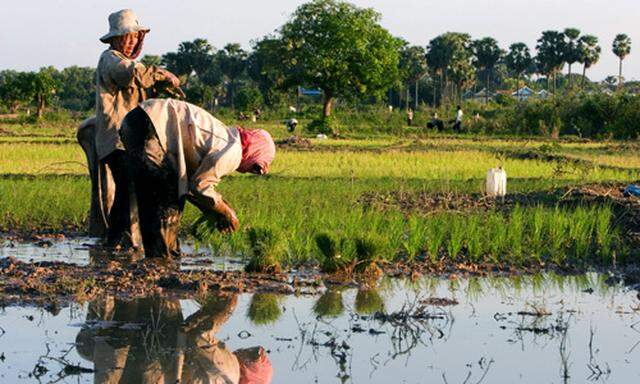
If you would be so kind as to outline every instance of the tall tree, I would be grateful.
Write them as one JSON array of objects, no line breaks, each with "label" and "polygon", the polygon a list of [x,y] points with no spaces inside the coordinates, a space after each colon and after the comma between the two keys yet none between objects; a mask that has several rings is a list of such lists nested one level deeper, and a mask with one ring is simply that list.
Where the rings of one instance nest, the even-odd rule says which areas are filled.
[{"label": "tall tree", "polygon": [[46,106],[50,103],[58,85],[58,83],[54,77],[57,71],[54,67],[43,67],[37,72],[29,72],[19,77],[19,82],[17,85],[22,88],[22,94],[36,102],[37,114],[38,119],[43,116]]},{"label": "tall tree", "polygon": [[287,50],[284,60],[288,74],[296,79],[298,83],[322,89],[324,96],[323,117],[330,117],[335,98],[344,95],[361,95],[380,96],[398,79],[398,50],[400,46],[399,40],[395,38],[379,24],[380,14],[370,8],[360,8],[346,2],[331,0],[314,0],[300,6],[280,31]]},{"label": "tall tree", "polygon": [[447,33],[445,34],[451,48],[451,59],[449,69],[453,83],[457,88],[451,93],[456,95],[459,101],[463,92],[474,84],[476,75],[475,68],[472,61],[473,57],[473,53],[471,47],[471,38],[469,34],[463,33]]},{"label": "tall tree", "polygon": [[447,32],[431,40],[427,49],[427,61],[434,72],[440,73],[441,79],[441,99],[449,99],[448,95],[452,95],[456,92],[449,90],[449,80],[450,78],[460,91],[466,88],[473,83],[475,72],[472,62],[472,52],[470,48],[471,40],[471,36],[465,33]]},{"label": "tall tree", "polygon": [[[401,76],[407,86],[407,92],[408,94],[410,85],[414,85],[414,109],[418,110],[418,82],[423,78],[427,71],[427,65],[425,49],[420,46],[409,46],[405,45],[401,50],[400,55],[400,68]],[[409,100],[407,96],[407,108],[409,108]]]},{"label": "tall tree", "polygon": [[[450,46],[446,40],[444,35],[439,35],[430,41],[427,47],[426,59],[434,80],[433,105],[436,106],[437,102],[436,94],[440,93],[440,100],[443,100],[444,90],[446,87],[446,72],[451,60]],[[439,92],[436,90],[437,84],[436,78],[439,78]]]},{"label": "tall tree", "polygon": [[600,57],[601,52],[601,48],[598,42],[598,37],[591,35],[582,35],[579,40],[579,46],[581,54],[579,62],[583,63],[582,87],[586,81],[586,71],[598,62]]},{"label": "tall tree", "polygon": [[485,103],[488,103],[490,87],[490,79],[496,66],[502,59],[504,55],[504,51],[499,47],[497,42],[494,38],[486,37],[482,39],[473,41],[471,45],[474,57],[473,62],[478,72],[483,71],[485,75]]},{"label": "tall tree", "polygon": [[548,80],[553,77],[553,91],[555,95],[557,86],[556,77],[557,73],[561,70],[565,62],[566,43],[564,33],[556,31],[544,31],[537,42],[536,48],[538,52],[536,58],[536,63],[539,71],[547,77]]},{"label": "tall tree", "polygon": [[29,74],[25,72],[20,72],[9,70],[0,71],[0,101],[8,107],[11,113],[17,112],[22,104],[30,102],[33,97],[30,85]]},{"label": "tall tree", "polygon": [[230,44],[227,44],[222,50],[218,52],[218,60],[222,74],[225,76],[228,82],[228,91],[229,101],[232,107],[234,107],[234,99],[236,83],[237,79],[244,73],[246,66],[247,54],[248,53],[241,48],[240,44],[234,43]]},{"label": "tall tree", "polygon": [[525,43],[520,42],[518,43],[514,43],[509,47],[509,51],[505,58],[506,64],[509,70],[517,79],[517,95],[519,100],[520,85],[520,81],[523,75],[525,75],[531,69],[533,62],[529,48]]},{"label": "tall tree", "polygon": [[56,90],[55,99],[56,104],[68,109],[78,111],[86,111],[95,108],[95,68],[72,66],[59,71],[53,72],[53,76],[56,81],[58,86]]},{"label": "tall tree", "polygon": [[582,54],[578,39],[579,39],[581,31],[575,28],[567,28],[563,31],[566,38],[565,47],[565,55],[564,60],[568,65],[568,69],[569,87],[573,86],[572,85],[572,65],[580,60]]},{"label": "tall tree", "polygon": [[285,54],[285,48],[281,40],[272,36],[267,36],[253,44],[253,49],[247,60],[247,72],[249,76],[257,85],[265,101],[268,105],[272,105],[275,101],[277,91],[285,89],[292,86],[287,82],[287,78],[282,65],[282,58]]},{"label": "tall tree", "polygon": [[615,38],[613,42],[612,49],[613,53],[619,58],[619,71],[618,88],[620,89],[623,84],[622,70],[623,60],[630,54],[631,50],[631,39],[625,34],[618,34]]},{"label": "tall tree", "polygon": [[212,65],[214,58],[214,48],[210,45],[206,39],[197,39],[180,43],[177,52],[170,52],[163,55],[161,61],[164,66],[170,71],[176,75],[184,78],[181,83],[188,84],[189,80],[193,74],[202,74]]}]

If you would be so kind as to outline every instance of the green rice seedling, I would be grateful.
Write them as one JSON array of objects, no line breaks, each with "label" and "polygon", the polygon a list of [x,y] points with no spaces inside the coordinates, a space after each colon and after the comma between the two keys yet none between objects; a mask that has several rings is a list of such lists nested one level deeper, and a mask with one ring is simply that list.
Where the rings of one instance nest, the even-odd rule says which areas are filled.
[{"label": "green rice seedling", "polygon": [[509,250],[514,262],[518,264],[521,264],[523,260],[523,241],[524,223],[523,210],[517,205],[512,212],[511,212],[507,234],[508,234]]},{"label": "green rice seedling", "polygon": [[404,252],[406,252],[408,260],[413,260],[421,254],[424,250],[427,228],[424,218],[416,215],[409,216],[407,223],[407,232],[403,240],[402,245]]},{"label": "green rice seedling", "polygon": [[571,214],[571,218],[568,224],[568,230],[569,240],[572,242],[574,254],[574,260],[578,261],[586,259],[589,255],[589,249],[592,239],[592,233],[593,221],[591,213],[583,207],[579,207]]},{"label": "green rice seedling", "polygon": [[547,234],[549,245],[549,250],[550,260],[557,265],[562,265],[566,258],[566,246],[567,224],[568,222],[564,212],[558,208],[556,208],[547,215]]},{"label": "green rice seedling", "polygon": [[432,217],[427,219],[427,226],[426,230],[427,238],[427,248],[429,260],[432,264],[437,264],[440,254],[442,248],[445,240],[446,234],[446,229],[445,224],[441,217]]},{"label": "green rice seedling", "polygon": [[543,242],[545,220],[543,207],[538,206],[533,209],[533,213],[530,215],[531,219],[529,223],[527,231],[528,235],[528,254],[534,258],[538,262],[540,262],[542,257],[544,247]]},{"label": "green rice seedling", "polygon": [[370,233],[365,236],[361,237],[355,239],[356,258],[355,271],[360,274],[376,276],[380,274],[381,272],[379,265],[378,265],[382,257],[381,251],[384,247],[383,240],[378,234]]},{"label": "green rice seedling", "polygon": [[474,263],[480,262],[482,256],[484,251],[484,246],[482,228],[482,223],[478,215],[474,215],[467,220],[467,225],[465,235],[465,244],[468,252],[469,260]]},{"label": "green rice seedling", "polygon": [[350,260],[342,254],[346,247],[347,238],[342,238],[334,233],[322,233],[315,236],[315,241],[316,245],[323,257],[320,268],[322,272],[329,273],[334,273],[346,271],[351,266],[351,260]]},{"label": "green rice seedling", "polygon": [[450,215],[447,220],[449,225],[448,228],[448,240],[446,248],[447,248],[448,255],[451,261],[455,261],[460,253],[464,244],[465,232],[465,218],[454,215]]},{"label": "green rice seedling", "polygon": [[316,315],[320,317],[334,318],[342,315],[344,311],[344,307],[342,295],[342,290],[333,288],[330,288],[321,296],[319,298],[313,306],[313,310]]},{"label": "green rice seedling", "polygon": [[366,288],[358,290],[355,300],[355,309],[358,314],[365,315],[369,315],[380,312],[384,312],[384,301],[377,289],[373,288]]},{"label": "green rice seedling", "polygon": [[252,296],[248,310],[247,315],[253,324],[258,325],[267,325],[276,322],[282,314],[282,308],[280,302],[281,299],[278,295],[269,293],[257,293]]},{"label": "green rice seedling", "polygon": [[247,238],[251,252],[251,258],[245,268],[246,272],[271,273],[277,273],[282,269],[280,264],[284,250],[284,242],[281,233],[272,228],[264,227],[254,228],[247,230]]},{"label": "green rice seedling", "polygon": [[596,211],[595,218],[595,241],[598,246],[599,253],[602,259],[605,263],[610,263],[611,249],[613,238],[611,227],[611,222],[613,214],[611,208],[607,206]]},{"label": "green rice seedling", "polygon": [[496,263],[501,262],[504,258],[504,252],[506,252],[508,238],[507,235],[507,226],[505,221],[501,214],[493,212],[489,214],[486,223],[486,228],[487,230],[485,238],[488,244],[487,248],[491,256],[491,260]]}]

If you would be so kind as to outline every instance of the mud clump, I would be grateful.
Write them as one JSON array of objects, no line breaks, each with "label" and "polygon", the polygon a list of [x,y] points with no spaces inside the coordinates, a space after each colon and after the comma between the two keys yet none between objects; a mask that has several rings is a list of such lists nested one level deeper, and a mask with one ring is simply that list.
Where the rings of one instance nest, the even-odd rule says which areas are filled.
[{"label": "mud clump", "polygon": [[309,150],[313,148],[313,145],[309,139],[302,138],[294,135],[286,139],[275,141],[278,148],[286,149],[305,150]]},{"label": "mud clump", "polygon": [[266,292],[288,294],[303,290],[314,292],[322,284],[316,280],[295,279],[295,283],[287,274],[272,274],[268,276],[250,275],[240,271],[181,271],[175,263],[144,260],[131,262],[114,260],[83,267],[71,264],[56,262],[24,263],[10,257],[0,259],[0,305],[23,304],[33,304],[51,307],[52,302],[65,304],[72,301],[84,302],[103,294],[111,294],[121,297],[141,297],[153,294],[177,294],[183,296],[201,294],[203,290],[229,292]]}]

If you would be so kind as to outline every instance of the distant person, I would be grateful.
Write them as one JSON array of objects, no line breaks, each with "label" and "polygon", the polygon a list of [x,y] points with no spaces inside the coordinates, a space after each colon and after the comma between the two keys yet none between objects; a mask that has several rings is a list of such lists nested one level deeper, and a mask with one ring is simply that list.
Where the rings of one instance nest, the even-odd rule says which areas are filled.
[{"label": "distant person", "polygon": [[407,111],[407,124],[410,128],[413,124],[414,114],[414,112],[410,107]]},{"label": "distant person", "polygon": [[[163,69],[152,66],[147,67],[134,61],[141,53],[145,36],[151,30],[139,24],[135,13],[131,10],[126,9],[110,14],[109,19],[110,31],[100,38],[101,42],[109,44],[109,48],[101,54],[96,71],[96,116],[94,124],[90,121],[83,123],[78,133],[78,138],[87,156],[92,177],[92,201],[99,205],[99,209],[92,209],[92,214],[99,212],[106,221],[108,246],[125,245],[123,246],[137,245],[134,238],[136,230],[131,220],[134,216],[131,211],[129,182],[125,167],[124,150],[118,134],[124,116],[146,98],[147,90],[154,87],[156,83],[168,83],[175,88],[179,88],[180,82],[174,75]],[[112,183],[104,183],[110,173],[112,177]],[[113,198],[111,208],[105,201]]]},{"label": "distant person", "polygon": [[174,257],[180,254],[178,236],[180,221],[186,199],[215,221],[218,230],[222,232],[233,232],[240,228],[235,212],[216,189],[223,177],[235,171],[260,175],[267,174],[276,150],[274,142],[269,133],[263,130],[248,130],[227,126],[203,109],[185,102],[171,99],[151,99],[142,103],[125,117],[120,133],[126,150],[128,165],[136,191],[139,221],[146,257]]},{"label": "distant person", "polygon": [[437,129],[435,130],[440,131],[444,130],[444,122],[438,117],[438,113],[434,112],[432,116],[432,118],[427,124],[427,128],[432,129]]},{"label": "distant person", "polygon": [[458,105],[457,108],[456,116],[454,126],[454,131],[459,132],[463,131],[462,130],[462,122],[464,114],[462,110],[461,106]]}]

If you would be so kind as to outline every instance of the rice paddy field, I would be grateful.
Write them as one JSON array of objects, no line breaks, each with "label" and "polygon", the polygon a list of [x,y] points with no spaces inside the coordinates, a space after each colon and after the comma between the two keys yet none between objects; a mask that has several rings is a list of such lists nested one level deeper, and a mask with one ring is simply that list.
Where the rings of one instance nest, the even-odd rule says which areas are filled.
[{"label": "rice paddy field", "polygon": [[[640,178],[639,143],[454,136],[414,131],[402,137],[381,136],[287,141],[287,133],[274,123],[266,126],[281,143],[270,175],[262,177],[235,174],[224,179],[219,189],[237,212],[242,228],[232,235],[221,235],[188,203],[182,222],[183,257],[175,263],[106,252],[86,232],[91,186],[83,152],[75,142],[74,127],[0,125],[0,382],[156,382],[161,378],[174,382],[210,382],[220,375],[242,375],[243,359],[259,354],[269,365],[268,383],[530,383],[637,382],[639,285],[637,239],[640,199],[623,196],[620,189]],[[487,170],[501,165],[508,174],[508,195],[494,200],[483,195]],[[232,365],[220,364],[220,355]]]},{"label": "rice paddy field", "polygon": [[[424,210],[419,206],[418,197],[435,195],[470,196],[481,201],[486,170],[500,165],[507,171],[509,194],[542,196],[548,191],[594,184],[627,184],[637,180],[640,169],[639,144],[624,142],[553,141],[530,138],[503,138],[452,136],[423,133],[415,133],[402,138],[383,136],[319,140],[310,138],[308,145],[284,145],[280,147],[270,175],[263,177],[235,175],[226,178],[220,185],[220,191],[237,211],[243,229],[234,235],[219,235],[204,225],[194,226],[200,212],[188,205],[183,221],[184,235],[218,253],[243,256],[250,255],[251,243],[247,241],[247,229],[264,228],[278,245],[278,257],[284,264],[319,263],[331,256],[318,247],[317,236],[327,234],[336,242],[342,244],[341,255],[348,259],[357,258],[356,239],[366,240],[375,246],[375,257],[387,261],[420,259],[432,262],[489,262],[516,265],[550,262],[559,265],[569,262],[611,263],[612,259],[625,260],[628,256],[611,206],[606,204],[561,206],[544,200],[514,204],[508,209]],[[4,231],[24,232],[81,230],[86,226],[90,185],[83,152],[75,142],[73,127],[44,128],[4,126],[0,138],[0,225]],[[286,139],[286,133],[274,123],[266,126],[279,139]],[[402,196],[405,204],[389,202],[390,196]]]}]

